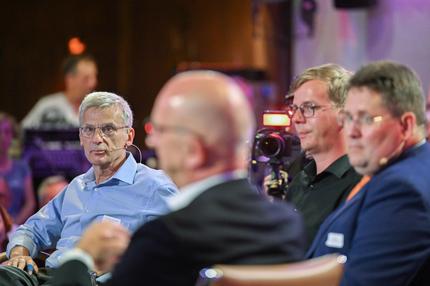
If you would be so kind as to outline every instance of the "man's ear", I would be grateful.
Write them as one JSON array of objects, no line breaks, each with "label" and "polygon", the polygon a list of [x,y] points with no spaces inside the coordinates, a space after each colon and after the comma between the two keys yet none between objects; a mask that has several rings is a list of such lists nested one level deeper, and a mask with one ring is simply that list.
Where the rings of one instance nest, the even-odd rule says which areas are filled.
[{"label": "man's ear", "polygon": [[196,169],[201,166],[205,164],[207,160],[207,150],[204,143],[198,138],[196,137],[192,137],[194,138],[187,138],[188,142],[185,147],[186,147],[186,151],[185,164],[186,168],[190,170]]},{"label": "man's ear", "polygon": [[135,135],[135,131],[134,128],[129,128],[128,131],[126,145],[129,146],[133,144],[134,139]]},{"label": "man's ear", "polygon": [[407,139],[411,138],[414,134],[416,127],[416,117],[414,113],[411,112],[407,112],[403,114],[400,119],[402,128],[402,133],[405,139]]}]

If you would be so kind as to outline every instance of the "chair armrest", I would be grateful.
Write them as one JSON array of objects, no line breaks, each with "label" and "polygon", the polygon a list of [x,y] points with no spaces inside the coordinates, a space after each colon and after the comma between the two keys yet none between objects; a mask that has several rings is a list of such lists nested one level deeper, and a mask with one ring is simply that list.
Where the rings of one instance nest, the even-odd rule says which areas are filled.
[{"label": "chair armrest", "polygon": [[6,252],[1,252],[0,255],[0,263],[2,263],[8,260],[8,258]]}]

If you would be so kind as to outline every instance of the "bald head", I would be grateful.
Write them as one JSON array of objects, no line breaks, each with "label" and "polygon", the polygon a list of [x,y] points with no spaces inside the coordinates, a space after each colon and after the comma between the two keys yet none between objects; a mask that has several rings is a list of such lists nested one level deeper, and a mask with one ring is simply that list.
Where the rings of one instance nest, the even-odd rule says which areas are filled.
[{"label": "bald head", "polygon": [[[249,147],[247,143],[251,142],[255,124],[252,110],[243,92],[233,80],[221,73],[210,71],[192,71],[179,74],[167,82],[160,92],[156,100],[151,117],[155,125],[163,125],[171,127],[179,127],[175,130],[191,133],[202,141],[207,149],[205,160],[209,163],[236,161],[245,161]],[[159,154],[161,167],[163,165],[163,155]],[[161,151],[154,143],[157,153]]]},{"label": "bald head", "polygon": [[243,93],[236,83],[226,76],[217,72],[207,71],[193,71],[180,74],[169,81],[161,91],[156,104],[164,102],[166,106],[172,112],[165,116],[172,119],[172,123],[178,123],[191,129],[204,136],[207,143],[219,144],[233,146],[248,140],[253,131],[254,125],[254,119],[249,105]]}]

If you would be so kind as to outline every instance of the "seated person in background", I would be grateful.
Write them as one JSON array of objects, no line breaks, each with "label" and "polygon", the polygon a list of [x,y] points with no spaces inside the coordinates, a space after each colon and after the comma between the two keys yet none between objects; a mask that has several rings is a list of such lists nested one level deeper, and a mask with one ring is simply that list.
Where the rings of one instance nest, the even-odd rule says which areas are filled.
[{"label": "seated person in background", "polygon": [[[288,186],[286,192],[285,200],[292,203],[302,214],[304,219],[307,238],[307,248],[311,244],[320,226],[326,217],[344,202],[350,191],[360,180],[361,176],[357,174],[350,164],[347,157],[343,135],[344,130],[337,122],[337,116],[344,104],[346,96],[346,85],[352,73],[338,65],[332,64],[326,64],[315,67],[311,67],[295,78],[291,86],[287,100],[292,99],[292,103],[287,106],[287,110],[292,117],[292,121],[301,142],[301,147],[312,160],[296,175]],[[265,183],[271,185],[266,178]]]},{"label": "seated person in background", "polygon": [[73,248],[78,239],[89,224],[97,220],[111,220],[121,225],[132,232],[141,225],[162,214],[168,210],[165,198],[177,192],[175,186],[167,176],[161,171],[151,169],[141,164],[136,163],[135,159],[125,149],[132,143],[135,135],[133,127],[133,115],[127,102],[120,96],[106,92],[94,92],[85,97],[80,107],[80,141],[86,156],[93,166],[87,172],[74,178],[64,190],[16,230],[9,243],[7,251],[9,259],[7,265],[15,266],[24,269],[27,264],[32,264],[37,272],[37,268],[33,260],[39,250],[53,248],[57,249],[46,259],[46,267],[58,267],[58,258],[68,249]]},{"label": "seated person in background", "polygon": [[6,246],[8,242],[8,235],[12,228],[13,227],[12,220],[7,211],[4,207],[0,205],[0,252],[2,252],[6,250]]},{"label": "seated person in background", "polygon": [[420,82],[414,72],[407,67],[393,62],[381,61],[364,66],[351,78],[345,108],[338,119],[344,126],[347,151],[352,166],[369,181],[361,190],[355,189],[344,205],[334,212],[322,225],[307,255],[313,257],[335,252],[346,255],[348,259],[345,266],[344,276],[341,285],[356,286],[356,285],[379,286],[387,283],[391,286],[416,285],[430,285],[430,175],[430,145],[425,140],[426,131],[425,102]]},{"label": "seated person in background", "polygon": [[72,55],[65,59],[63,63],[63,70],[65,87],[64,91],[59,92],[42,97],[22,121],[22,127],[26,129],[54,129],[59,128],[64,129],[73,127],[75,128],[79,127],[78,110],[82,100],[87,94],[93,91],[97,84],[97,66],[93,57],[89,55]]},{"label": "seated person in background", "polygon": [[25,161],[11,159],[9,152],[13,139],[18,136],[19,131],[16,122],[13,117],[3,112],[0,112],[0,197],[2,205],[6,207],[15,224],[20,224],[24,223],[26,219],[34,213],[36,206],[32,182],[32,177],[30,169],[28,165]]},{"label": "seated person in background", "polygon": [[44,179],[41,183],[38,189],[38,198],[39,208],[41,208],[45,205],[50,201],[68,185],[68,181],[62,176],[58,175],[56,176],[51,176]]},{"label": "seated person in background", "polygon": [[[301,260],[304,249],[302,224],[299,216],[288,204],[276,202],[272,204],[252,187],[247,179],[250,144],[254,131],[254,115],[242,91],[230,78],[217,72],[205,71],[193,71],[177,75],[164,86],[157,98],[151,116],[153,130],[147,140],[148,145],[155,148],[161,166],[180,188],[180,194],[169,199],[169,205],[173,211],[144,225],[135,233],[127,250],[114,270],[108,285],[194,285],[200,269],[217,263],[240,264],[267,264]],[[128,241],[128,235],[120,225],[110,222],[104,222],[90,227],[75,249],[63,256],[64,264],[56,271],[52,285],[91,285],[86,274],[95,262],[97,268],[108,269],[117,261]]]}]

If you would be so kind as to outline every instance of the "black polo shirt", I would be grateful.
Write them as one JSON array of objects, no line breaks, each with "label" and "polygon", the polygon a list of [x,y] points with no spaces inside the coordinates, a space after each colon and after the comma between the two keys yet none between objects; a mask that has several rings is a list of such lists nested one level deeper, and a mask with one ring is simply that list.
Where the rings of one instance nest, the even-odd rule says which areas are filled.
[{"label": "black polo shirt", "polygon": [[328,168],[318,175],[316,173],[316,164],[314,160],[307,164],[303,170],[296,175],[288,186],[286,200],[294,204],[296,209],[302,213],[304,220],[307,239],[307,247],[310,246],[320,226],[327,216],[338,207],[341,203],[345,201],[349,193],[356,184],[360,181],[361,177],[352,167],[349,162],[346,154],[331,164]]}]

